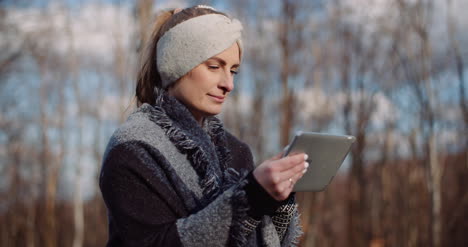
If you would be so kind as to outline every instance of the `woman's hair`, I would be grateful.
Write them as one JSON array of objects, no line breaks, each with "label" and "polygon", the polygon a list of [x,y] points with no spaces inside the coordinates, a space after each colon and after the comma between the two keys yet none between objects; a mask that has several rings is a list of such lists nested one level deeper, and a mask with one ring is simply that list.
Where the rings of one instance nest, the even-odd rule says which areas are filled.
[{"label": "woman's hair", "polygon": [[178,24],[190,19],[196,17],[208,14],[221,14],[227,16],[226,14],[217,11],[211,8],[194,6],[194,7],[186,8],[179,12],[174,9],[172,10],[164,11],[157,16],[155,22],[151,37],[149,40],[145,50],[142,55],[141,68],[140,66],[137,76],[136,91],[137,107],[144,103],[154,104],[158,95],[163,92],[161,77],[157,67],[156,59],[157,55],[157,44],[160,38],[170,29]]}]

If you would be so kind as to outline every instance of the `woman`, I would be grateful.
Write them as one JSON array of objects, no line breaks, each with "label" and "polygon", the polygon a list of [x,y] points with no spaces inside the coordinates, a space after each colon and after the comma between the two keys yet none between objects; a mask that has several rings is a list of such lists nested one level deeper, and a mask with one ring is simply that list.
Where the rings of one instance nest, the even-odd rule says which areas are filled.
[{"label": "woman", "polygon": [[100,179],[100,187],[108,210],[109,228],[108,246],[290,246],[297,242],[300,232],[297,209],[291,192],[293,185],[302,175],[308,165],[304,154],[298,154],[282,158],[278,155],[264,162],[255,169],[249,148],[224,129],[220,121],[214,116],[220,113],[222,105],[234,87],[233,79],[240,65],[242,53],[241,31],[242,27],[238,20],[232,19],[208,6],[197,6],[181,10],[170,11],[158,17],[147,55],[138,77],[136,92],[139,107],[112,136],[104,156]]}]

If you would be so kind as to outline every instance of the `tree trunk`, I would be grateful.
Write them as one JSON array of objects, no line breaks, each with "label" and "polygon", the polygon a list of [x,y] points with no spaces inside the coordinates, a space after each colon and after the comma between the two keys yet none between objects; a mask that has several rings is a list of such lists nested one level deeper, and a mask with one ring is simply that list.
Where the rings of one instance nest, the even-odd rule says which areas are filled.
[{"label": "tree trunk", "polygon": [[75,170],[76,172],[74,184],[73,199],[73,205],[74,229],[72,247],[82,247],[84,242],[84,218],[81,182],[82,162],[81,155],[83,151],[83,142],[82,138],[84,125],[83,126],[84,110],[85,101],[81,92],[80,83],[78,77],[79,64],[78,59],[74,45],[74,34],[71,28],[70,13],[67,16],[67,23],[66,30],[70,39],[69,48],[68,70],[70,74],[71,82],[76,105],[77,107],[77,114],[75,123],[77,123],[77,141],[75,149],[78,155],[76,156],[75,163]]},{"label": "tree trunk", "polygon": [[50,142],[48,133],[49,131],[49,117],[46,109],[48,105],[48,95],[50,87],[48,77],[47,68],[45,67],[47,62],[44,58],[44,54],[41,54],[41,51],[37,51],[39,54],[35,54],[39,68],[41,79],[39,95],[40,99],[40,116],[41,140],[42,150],[41,148],[40,159],[41,168],[43,171],[43,180],[45,207],[44,211],[45,225],[43,229],[44,233],[44,246],[48,247],[52,247],[56,246],[56,228],[55,205],[56,185],[56,172],[55,165],[51,157]]},{"label": "tree trunk", "polygon": [[[288,84],[289,70],[289,64],[288,60],[289,56],[289,51],[287,39],[287,32],[288,31],[284,30],[281,39],[283,40],[281,48],[283,58],[282,59],[281,68],[281,72],[280,79],[281,77],[282,98],[280,106],[281,111],[280,122],[280,143],[281,147],[285,147],[289,142],[290,137],[289,136],[290,131],[292,124],[292,120],[290,117],[291,113],[290,113],[292,94],[290,91]],[[286,29],[286,25],[284,23],[284,29]]]},{"label": "tree trunk", "polygon": [[293,62],[292,57],[299,52],[303,42],[299,36],[299,31],[296,30],[299,23],[297,16],[299,5],[293,1],[289,0],[282,0],[282,13],[281,20],[278,27],[278,36],[280,44],[281,60],[281,69],[280,76],[282,93],[280,107],[281,111],[280,122],[280,143],[281,147],[285,147],[290,142],[290,133],[295,121],[293,112],[295,104],[295,97],[294,92],[289,85],[289,77],[299,71]]},{"label": "tree trunk", "polygon": [[74,227],[74,235],[72,247],[82,247],[84,242],[84,213],[82,196],[81,179],[81,170],[79,162],[78,164],[75,180],[75,187],[73,199],[73,205]]},{"label": "tree trunk", "polygon": [[442,231],[441,210],[442,201],[441,200],[441,185],[442,175],[443,171],[438,159],[437,147],[436,138],[435,134],[431,134],[429,142],[429,150],[430,166],[432,181],[432,193],[431,197],[432,201],[432,220],[433,218],[432,227],[432,239],[434,247],[441,247],[441,235]]}]

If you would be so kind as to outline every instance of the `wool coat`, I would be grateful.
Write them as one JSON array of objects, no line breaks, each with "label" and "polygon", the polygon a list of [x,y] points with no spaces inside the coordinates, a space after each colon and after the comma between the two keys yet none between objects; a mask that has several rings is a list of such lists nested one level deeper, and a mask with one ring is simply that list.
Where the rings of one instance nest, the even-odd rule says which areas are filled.
[{"label": "wool coat", "polygon": [[202,127],[195,120],[187,108],[173,97],[166,95],[161,95],[154,105],[142,104],[115,132],[111,138],[105,152],[100,177],[100,188],[108,210],[109,232],[108,246],[233,246],[291,246],[296,244],[301,233],[296,205],[292,196],[271,211],[265,202],[272,199],[252,177],[253,159],[249,147],[226,131],[220,121],[215,117],[206,118]]}]

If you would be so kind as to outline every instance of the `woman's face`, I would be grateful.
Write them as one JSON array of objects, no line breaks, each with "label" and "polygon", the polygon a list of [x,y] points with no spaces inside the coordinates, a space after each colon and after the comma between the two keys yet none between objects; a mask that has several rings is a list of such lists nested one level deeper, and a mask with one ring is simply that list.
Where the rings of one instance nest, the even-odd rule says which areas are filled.
[{"label": "woman's face", "polygon": [[236,42],[231,47],[203,62],[177,81],[173,86],[169,88],[169,94],[175,97],[185,105],[194,116],[197,121],[201,123],[204,117],[218,114],[221,112],[222,106],[228,95],[234,89],[234,76],[237,72],[240,63],[239,54],[239,49]]}]

